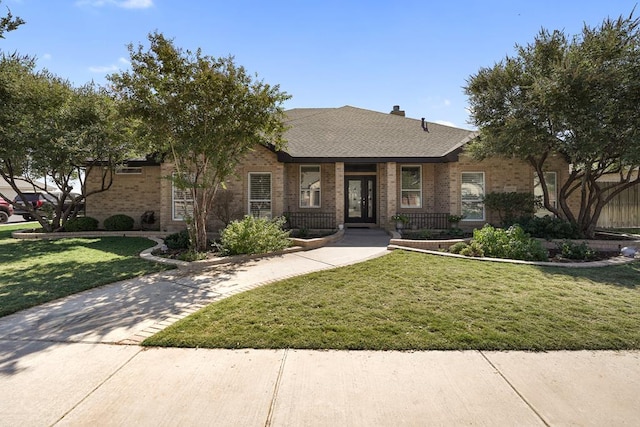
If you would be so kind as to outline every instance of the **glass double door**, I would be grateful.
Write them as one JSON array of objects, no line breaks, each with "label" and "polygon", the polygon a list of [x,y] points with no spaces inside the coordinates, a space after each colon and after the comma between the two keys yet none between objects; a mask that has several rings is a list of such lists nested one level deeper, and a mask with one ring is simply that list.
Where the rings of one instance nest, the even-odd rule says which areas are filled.
[{"label": "glass double door", "polygon": [[375,211],[375,176],[349,176],[345,178],[345,223],[375,223],[376,212]]}]

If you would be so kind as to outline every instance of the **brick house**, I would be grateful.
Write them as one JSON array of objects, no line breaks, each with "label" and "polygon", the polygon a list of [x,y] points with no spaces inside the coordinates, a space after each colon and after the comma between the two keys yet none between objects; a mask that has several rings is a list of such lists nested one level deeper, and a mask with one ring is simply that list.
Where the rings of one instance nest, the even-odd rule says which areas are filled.
[{"label": "brick house", "polygon": [[[446,228],[448,214],[465,215],[461,228],[472,228],[498,220],[483,208],[482,199],[485,193],[507,191],[536,192],[533,168],[519,160],[494,159],[475,161],[464,153],[464,146],[476,135],[473,131],[407,118],[397,105],[389,114],[345,106],[338,108],[294,109],[287,111],[287,123],[290,127],[285,136],[287,147],[279,153],[265,147],[257,147],[241,161],[227,187],[233,194],[232,209],[239,218],[247,214],[270,217],[286,215],[293,227],[320,228],[335,228],[339,225],[393,228],[392,215],[401,212],[410,218],[412,226],[420,228]],[[182,212],[189,203],[189,196],[173,188],[170,180],[163,178],[172,175],[172,166],[168,163],[159,164],[145,160],[133,160],[117,172],[111,189],[88,198],[86,214],[102,221],[113,214],[126,214],[138,220],[144,211],[155,211],[156,227],[171,232],[185,228]],[[552,160],[547,179],[552,187],[565,180],[569,170],[567,163],[559,156]],[[214,217],[209,219],[211,229],[221,228],[222,223]],[[90,175],[87,180],[89,188],[97,184]]]}]

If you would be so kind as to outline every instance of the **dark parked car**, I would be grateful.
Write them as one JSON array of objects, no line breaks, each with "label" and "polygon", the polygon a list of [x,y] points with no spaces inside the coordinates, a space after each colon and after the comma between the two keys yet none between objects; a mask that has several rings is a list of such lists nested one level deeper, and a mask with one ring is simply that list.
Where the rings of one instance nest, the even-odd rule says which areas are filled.
[{"label": "dark parked car", "polygon": [[[56,198],[50,194],[38,192],[34,192],[30,193],[22,193],[27,202],[32,204],[33,208],[39,211],[43,214],[46,214],[55,211],[55,207],[57,204]],[[26,207],[20,195],[17,195],[14,200],[14,213],[17,215],[22,215],[24,219],[28,221],[35,219]],[[78,210],[84,210],[84,201],[78,206]],[[64,208],[71,204],[71,200],[65,200]],[[78,194],[73,193],[69,194],[73,197],[79,196]]]},{"label": "dark parked car", "polygon": [[9,219],[10,216],[13,215],[14,211],[13,206],[9,203],[0,197],[0,223],[7,223]]}]

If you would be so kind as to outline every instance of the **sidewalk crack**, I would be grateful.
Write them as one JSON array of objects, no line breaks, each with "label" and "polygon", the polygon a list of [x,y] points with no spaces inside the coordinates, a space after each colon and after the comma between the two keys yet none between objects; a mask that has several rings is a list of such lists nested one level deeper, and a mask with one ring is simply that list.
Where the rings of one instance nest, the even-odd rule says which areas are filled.
[{"label": "sidewalk crack", "polygon": [[265,424],[265,427],[271,426],[273,421],[273,415],[275,408],[277,398],[280,387],[283,374],[284,368],[289,350],[290,349],[285,349],[278,373],[276,381],[274,388],[273,396],[270,403],[269,410]]},{"label": "sidewalk crack", "polygon": [[524,395],[520,393],[517,389],[509,380],[488,357],[483,351],[478,351],[481,355],[487,362],[503,379],[516,394],[533,412],[541,421],[544,425],[550,427],[550,425],[544,418],[540,412],[526,399]]}]

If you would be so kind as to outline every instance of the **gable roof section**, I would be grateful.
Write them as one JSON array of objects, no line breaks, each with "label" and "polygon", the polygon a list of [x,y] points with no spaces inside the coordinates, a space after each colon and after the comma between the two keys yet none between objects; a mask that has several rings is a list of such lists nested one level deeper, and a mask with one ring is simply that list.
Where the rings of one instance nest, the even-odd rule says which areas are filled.
[{"label": "gable roof section", "polygon": [[325,161],[374,162],[385,161],[445,162],[456,160],[460,148],[474,137],[476,132],[429,122],[428,132],[424,131],[420,120],[362,109],[348,106],[337,108],[304,108],[288,110],[286,124],[291,128],[283,135],[287,141],[287,147],[284,152],[279,153],[279,159],[286,162]]}]

